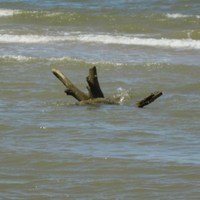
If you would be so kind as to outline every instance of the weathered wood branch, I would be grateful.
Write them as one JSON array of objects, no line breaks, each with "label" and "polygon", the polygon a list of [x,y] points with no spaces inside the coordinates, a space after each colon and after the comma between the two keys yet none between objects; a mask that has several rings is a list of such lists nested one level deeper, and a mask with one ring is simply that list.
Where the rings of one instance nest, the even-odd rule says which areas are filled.
[{"label": "weathered wood branch", "polygon": [[87,87],[88,90],[91,98],[93,99],[96,98],[104,98],[104,95],[101,89],[98,81],[97,70],[95,66],[89,69],[89,74],[86,78],[87,82],[89,86],[90,87]]},{"label": "weathered wood branch", "polygon": [[135,106],[142,108],[143,107],[151,103],[161,96],[162,94],[163,93],[159,91],[157,92],[151,93],[149,96],[138,102],[136,102]]},{"label": "weathered wood branch", "polygon": [[[71,95],[80,102],[75,103],[78,105],[87,105],[87,104],[91,105],[102,104],[106,104],[119,105],[119,102],[113,101],[114,100],[108,98],[104,98],[104,94],[101,90],[98,80],[97,71],[96,67],[93,67],[89,69],[89,74],[86,78],[88,84],[87,88],[90,94],[86,94],[80,90],[74,85],[72,83],[63,73],[56,69],[52,69],[53,74],[65,85],[67,89],[66,88],[65,92],[67,95]],[[135,103],[135,106],[138,107],[142,108],[142,107],[146,106],[154,101],[162,95],[162,92],[158,91],[158,92],[151,93],[151,94],[142,100]]]},{"label": "weathered wood branch", "polygon": [[52,69],[53,74],[65,85],[67,89],[66,88],[65,92],[67,95],[71,95],[76,99],[79,101],[87,100],[89,99],[89,95],[86,94],[80,90],[74,85],[72,83],[63,73],[56,69]]}]

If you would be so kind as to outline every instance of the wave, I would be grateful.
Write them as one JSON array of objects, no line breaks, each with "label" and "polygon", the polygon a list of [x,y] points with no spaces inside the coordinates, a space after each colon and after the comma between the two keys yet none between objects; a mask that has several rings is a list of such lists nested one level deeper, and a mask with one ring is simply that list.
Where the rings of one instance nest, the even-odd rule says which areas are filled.
[{"label": "wave", "polygon": [[[13,16],[19,18],[26,18],[32,19],[30,18],[41,19],[45,18],[44,19],[48,18],[59,17],[59,21],[62,20],[66,20],[66,19],[70,21],[72,20],[84,18],[90,18],[90,14],[89,13],[84,15],[83,13],[70,12],[58,11],[36,11],[20,10],[4,9],[0,9],[0,17],[4,17]],[[145,18],[149,18],[153,19],[154,17],[156,18],[160,18],[163,16],[167,17],[168,18],[189,18],[191,17],[200,18],[200,15],[193,15],[177,13],[167,13],[163,15],[157,14],[153,14],[144,16]],[[114,17],[114,15],[99,15],[95,13],[95,15],[91,13],[92,18],[99,18],[101,17],[105,19],[106,20],[116,20]],[[129,15],[126,17],[131,18],[139,17],[142,15]],[[116,14],[115,18],[117,16]],[[124,17],[126,16],[121,16]],[[113,19],[108,19],[111,18]]]},{"label": "wave", "polygon": [[0,58],[0,60],[7,60],[22,61],[26,61],[34,59],[33,57],[28,57],[20,55],[14,56],[16,55],[1,55]]},{"label": "wave", "polygon": [[[35,18],[44,17],[50,17],[61,16],[63,17],[64,15],[69,16],[75,15],[77,13],[73,12],[55,11],[36,11],[20,10],[4,9],[0,9],[0,17],[9,16],[22,16],[22,17],[26,15],[26,17],[37,17]],[[167,17],[168,18],[184,18],[193,17],[200,18],[200,15],[190,15],[178,13],[168,13],[163,15]],[[108,15],[103,15],[104,18],[108,17]],[[94,17],[99,15],[93,15]],[[150,15],[150,17],[154,16],[154,15]],[[132,17],[136,15],[131,15]],[[157,14],[155,15],[156,17],[157,15]],[[159,16],[160,18],[160,15]],[[80,16],[79,17],[80,19]]]},{"label": "wave", "polygon": [[33,17],[37,18],[41,17],[39,18],[46,17],[52,17],[63,14],[63,12],[58,12],[42,11],[30,11],[20,10],[4,9],[0,9],[0,17],[7,17],[11,16],[20,17],[20,16],[23,17],[26,15],[27,18],[28,16],[33,18]]},{"label": "wave", "polygon": [[66,41],[67,39],[66,37],[60,36],[51,36],[35,35],[14,35],[4,34],[0,34],[0,42],[5,43],[46,43],[51,42]]},{"label": "wave", "polygon": [[5,9],[0,9],[0,17],[4,17],[13,16],[13,15],[18,13],[21,11],[17,10]]},{"label": "wave", "polygon": [[[117,13],[103,13],[83,12],[79,10],[74,11],[66,10],[25,10],[18,10],[0,9],[0,19],[2,20],[5,18],[11,20],[11,22],[20,26],[28,25],[35,26],[41,25],[40,29],[44,26],[58,29],[61,28],[56,26],[68,27],[70,31],[76,31],[80,30],[84,32],[88,32],[88,30],[96,32],[124,33],[131,34],[158,34],[163,35],[160,37],[168,37],[169,33],[173,38],[177,35],[178,39],[187,38],[187,34],[183,33],[182,27],[188,27],[191,32],[199,29],[194,27],[194,23],[199,24],[200,15],[186,15],[178,13],[173,14],[169,13],[164,14],[162,13],[147,14],[143,13],[135,14],[131,13],[122,15]],[[198,32],[192,39],[199,39],[199,35]],[[180,27],[177,34],[177,26]],[[23,29],[19,31],[23,32]]]},{"label": "wave", "polygon": [[106,35],[100,34],[102,35],[88,34],[72,34],[66,33],[68,34],[58,36],[38,35],[16,35],[0,34],[0,42],[3,43],[44,43],[65,42],[70,42],[68,41],[75,42],[73,41],[88,43],[96,43],[111,44],[132,45],[136,45],[149,46],[158,47],[177,48],[196,49],[200,49],[200,42],[199,40],[187,39],[171,39],[163,38],[159,39],[151,38],[143,38],[131,36]]},{"label": "wave", "polygon": [[53,57],[49,58],[33,57],[26,56],[20,55],[0,55],[0,60],[9,61],[15,61],[13,62],[19,61],[17,62],[32,61],[30,62],[34,61],[38,62],[39,61],[73,61],[78,60],[76,61],[81,61],[83,60],[74,59],[66,56],[64,57],[55,58]]},{"label": "wave", "polygon": [[57,23],[63,21],[72,21],[78,19],[79,21],[81,17],[88,17],[88,15],[81,15],[81,13],[72,12],[56,11],[32,11],[20,10],[4,9],[0,9],[0,17],[13,17],[13,19],[29,20],[33,19],[40,20],[47,20],[51,19]]},{"label": "wave", "polygon": [[186,15],[178,13],[174,13],[174,14],[167,13],[165,16],[168,18],[187,18],[191,17],[200,18],[200,15]]},{"label": "wave", "polygon": [[131,22],[132,20],[136,20],[135,23],[143,18],[149,19],[152,21],[159,21],[162,19],[163,23],[164,22],[166,17],[167,19],[172,18],[174,19],[179,18],[194,18],[199,19],[200,15],[189,15],[178,13],[155,14],[147,15],[143,15],[139,14],[135,15],[115,15],[105,14],[74,12],[65,11],[61,11],[45,10],[46,11],[36,10],[20,10],[4,9],[0,9],[0,17],[12,17],[14,18],[12,19],[25,21],[30,20],[36,20],[36,22],[43,21],[56,24],[60,24],[70,22],[78,22],[97,21],[101,20],[108,23],[108,22],[113,21],[119,21],[121,20],[125,22],[130,22],[130,24],[128,25],[133,25]]},{"label": "wave", "polygon": [[26,62],[33,63],[37,63],[39,62],[44,63],[48,63],[48,65],[50,61],[52,63],[56,62],[55,63],[59,62],[64,63],[78,63],[81,65],[85,64],[91,66],[91,65],[104,66],[104,65],[108,67],[108,66],[112,67],[117,66],[125,66],[128,64],[124,63],[108,61],[93,61],[81,59],[73,58],[68,56],[60,57],[43,58],[39,57],[33,57],[18,55],[0,55],[0,62],[2,63],[4,62],[9,63],[7,62],[13,63],[17,63],[15,62],[21,63]]}]

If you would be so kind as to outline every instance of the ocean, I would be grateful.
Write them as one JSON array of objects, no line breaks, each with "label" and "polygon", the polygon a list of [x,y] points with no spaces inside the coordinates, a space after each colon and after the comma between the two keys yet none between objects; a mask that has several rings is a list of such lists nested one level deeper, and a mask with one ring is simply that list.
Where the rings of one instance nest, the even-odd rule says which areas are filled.
[{"label": "ocean", "polygon": [[[16,0],[0,1],[0,106],[0,200],[61,200],[65,199],[96,200],[108,199],[113,200],[197,200],[200,196],[200,103],[200,0],[117,0],[113,1],[97,0]],[[115,98],[121,105],[92,105],[78,106],[74,104],[76,100],[64,93],[65,87],[51,72],[52,68],[59,69],[80,89],[86,93],[88,69],[97,66],[99,83],[105,96],[109,98]],[[154,102],[143,108],[138,108],[133,105],[154,91],[162,91],[163,95]]]}]

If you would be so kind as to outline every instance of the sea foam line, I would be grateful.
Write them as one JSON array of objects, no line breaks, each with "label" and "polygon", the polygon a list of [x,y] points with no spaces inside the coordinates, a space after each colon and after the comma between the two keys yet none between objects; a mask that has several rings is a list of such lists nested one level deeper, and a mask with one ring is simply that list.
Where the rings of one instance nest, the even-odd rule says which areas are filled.
[{"label": "sea foam line", "polygon": [[12,16],[17,13],[19,13],[19,10],[3,9],[0,9],[0,17],[5,17]]},{"label": "sea foam line", "polygon": [[169,18],[184,18],[193,17],[200,18],[200,15],[186,15],[178,13],[170,14],[172,13],[167,13],[165,16]]},{"label": "sea foam line", "polygon": [[60,41],[64,41],[68,38],[61,36],[51,36],[35,35],[14,35],[4,34],[0,34],[0,42],[5,43],[44,43]]},{"label": "sea foam line", "polygon": [[36,59],[35,57],[28,57],[20,55],[0,55],[0,59],[7,60],[11,60],[24,61],[28,61]]},{"label": "sea foam line", "polygon": [[142,38],[131,36],[117,36],[105,35],[85,34],[71,35],[69,34],[61,36],[55,36],[33,35],[16,35],[0,34],[0,42],[3,43],[43,43],[60,42],[75,41],[87,43],[95,43],[112,44],[133,45],[138,45],[149,46],[160,47],[179,48],[196,49],[200,49],[200,42],[199,40],[187,39],[169,39],[163,38],[159,39],[151,38]]},{"label": "sea foam line", "polygon": [[131,37],[123,36],[113,36],[103,35],[99,35],[93,36],[95,35],[91,35],[89,36],[85,36],[79,37],[80,42],[81,41],[88,42],[99,42],[107,44],[117,44],[134,45],[153,46],[165,47],[178,48],[185,48],[196,49],[200,49],[200,41],[189,39],[172,39],[160,38],[162,39],[148,38]]},{"label": "sea foam line", "polygon": [[66,56],[62,57],[52,57],[48,58],[34,57],[29,57],[21,55],[0,55],[0,60],[3,60],[7,62],[11,61],[12,62],[38,62],[38,61],[46,63],[50,61],[55,62],[64,62],[62,61],[68,62],[72,62],[83,63],[95,65],[105,65],[118,66],[127,65],[124,63],[108,61],[102,61],[100,60],[98,61],[79,59]]},{"label": "sea foam line", "polygon": [[39,60],[43,61],[41,60],[48,61],[65,61],[65,60],[69,61],[73,61],[78,60],[76,61],[81,61],[83,60],[74,59],[67,56],[63,57],[55,58],[57,57],[53,58],[55,57],[47,58],[35,57],[31,57],[20,55],[0,55],[0,59],[7,60],[12,60],[25,62],[23,61],[35,61]]}]

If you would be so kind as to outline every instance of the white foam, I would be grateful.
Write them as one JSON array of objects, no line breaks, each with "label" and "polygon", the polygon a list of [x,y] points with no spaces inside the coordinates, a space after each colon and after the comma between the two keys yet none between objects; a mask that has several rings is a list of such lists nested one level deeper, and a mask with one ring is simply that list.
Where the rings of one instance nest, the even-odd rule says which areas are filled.
[{"label": "white foam", "polygon": [[4,9],[0,9],[0,17],[4,17],[13,16],[13,14],[19,12],[18,10]]},{"label": "white foam", "polygon": [[7,60],[11,59],[19,61],[28,61],[34,59],[33,57],[28,57],[20,55],[2,55],[1,57],[0,55],[0,59],[9,59]]},{"label": "white foam", "polygon": [[87,43],[90,42],[95,43],[112,44],[133,45],[138,45],[149,46],[160,47],[179,48],[196,49],[200,49],[200,42],[199,40],[185,39],[169,39],[163,38],[159,39],[151,38],[142,38],[131,36],[120,36],[102,35],[86,34],[70,35],[70,34],[62,36],[55,36],[33,35],[16,35],[0,34],[0,42],[3,43],[41,43],[60,42],[75,41]]},{"label": "white foam", "polygon": [[200,15],[186,15],[178,13],[171,14],[169,13],[165,15],[167,16],[165,17],[172,18],[186,18],[195,16],[196,18],[200,18]]},{"label": "white foam", "polygon": [[189,39],[169,39],[163,38],[159,39],[151,38],[140,38],[136,37],[118,36],[98,35],[91,35],[89,36],[85,36],[79,37],[80,42],[81,41],[88,42],[99,42],[107,44],[116,44],[135,45],[154,46],[166,47],[177,48],[185,48],[200,49],[200,41]]},{"label": "white foam", "polygon": [[49,36],[32,35],[12,35],[4,34],[0,34],[0,42],[5,43],[44,43],[54,41],[58,41],[62,39],[58,37],[56,37],[58,38]]},{"label": "white foam", "polygon": [[65,61],[80,62],[84,62],[91,65],[107,65],[120,66],[124,65],[126,64],[117,62],[101,61],[92,61],[81,59],[72,58],[67,56],[61,57],[53,57],[47,58],[31,57],[19,55],[0,55],[0,59],[2,59],[8,61],[10,60],[16,62],[21,62],[38,61],[38,58],[40,61],[44,61],[45,63],[49,61]]}]

